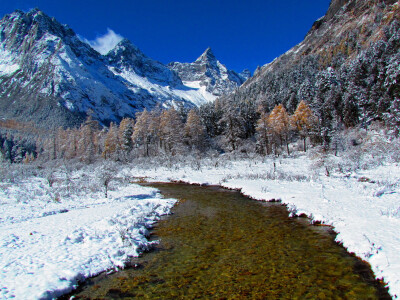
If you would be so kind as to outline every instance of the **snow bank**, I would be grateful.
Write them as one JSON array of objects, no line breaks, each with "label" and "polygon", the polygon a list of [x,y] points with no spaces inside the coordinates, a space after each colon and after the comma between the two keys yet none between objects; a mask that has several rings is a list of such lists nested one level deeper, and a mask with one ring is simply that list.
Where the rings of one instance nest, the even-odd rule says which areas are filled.
[{"label": "snow bank", "polygon": [[108,198],[103,198],[101,193],[87,193],[87,197],[59,199],[49,194],[49,188],[43,178],[33,177],[17,184],[0,183],[0,205],[1,209],[0,226],[0,298],[35,299],[41,298],[50,299],[71,291],[80,280],[98,274],[103,271],[123,267],[129,258],[135,256],[152,245],[146,238],[150,226],[162,215],[167,213],[176,201],[172,199],[163,199],[157,190],[136,185],[128,185],[118,190],[110,192]]},{"label": "snow bank", "polygon": [[228,188],[239,189],[246,195],[259,200],[281,199],[293,214],[305,213],[313,219],[333,226],[338,234],[336,240],[345,246],[351,252],[370,263],[377,278],[383,278],[390,288],[389,292],[393,296],[400,296],[400,237],[399,233],[400,223],[400,169],[398,164],[390,164],[369,170],[347,174],[331,172],[330,177],[326,176],[324,167],[316,168],[315,162],[305,156],[301,157],[275,160],[271,159],[264,161],[251,159],[223,163],[219,162],[200,162],[194,167],[186,166],[170,168],[145,169],[135,168],[134,172],[155,181],[182,181],[190,183],[221,185]]}]

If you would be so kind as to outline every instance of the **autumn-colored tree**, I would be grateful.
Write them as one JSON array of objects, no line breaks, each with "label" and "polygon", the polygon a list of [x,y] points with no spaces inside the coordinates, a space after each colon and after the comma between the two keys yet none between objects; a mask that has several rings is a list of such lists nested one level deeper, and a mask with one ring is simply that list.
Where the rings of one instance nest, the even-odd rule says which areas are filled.
[{"label": "autumn-colored tree", "polygon": [[306,140],[312,131],[316,124],[316,118],[313,113],[310,107],[306,103],[305,101],[301,101],[297,107],[296,111],[294,113],[290,118],[290,122],[292,127],[299,133],[303,140],[303,149],[306,153]]},{"label": "autumn-colored tree", "polygon": [[[290,155],[289,146],[289,135],[290,129],[289,116],[286,110],[282,104],[279,104],[273,109],[268,118],[268,126],[270,131],[273,136],[279,140],[282,146],[285,142],[286,144],[287,151]],[[276,152],[276,140],[275,143],[275,154]]]},{"label": "autumn-colored tree", "polygon": [[79,130],[79,135],[77,145],[78,143],[78,157],[85,162],[90,163],[94,160],[95,156],[98,155],[99,145],[98,135],[100,127],[98,122],[94,120],[90,117],[88,117],[84,124],[82,124]]},{"label": "autumn-colored tree", "polygon": [[136,122],[134,126],[132,137],[132,139],[133,143],[136,148],[143,148],[143,155],[148,156],[149,156],[150,132],[150,127],[149,129],[150,121],[150,114],[145,108],[145,110],[136,114]]},{"label": "autumn-colored tree", "polygon": [[27,153],[29,152],[25,153],[25,158],[24,156],[23,162],[24,164],[28,164],[34,161],[35,159],[34,154],[32,153]]},{"label": "autumn-colored tree", "polygon": [[205,145],[205,141],[206,129],[201,120],[195,109],[193,109],[189,111],[189,112],[186,123],[184,128],[185,140],[188,145],[197,149],[203,149]]},{"label": "autumn-colored tree", "polygon": [[148,126],[150,145],[153,145],[154,149],[154,154],[157,154],[162,145],[161,134],[162,134],[161,127],[161,118],[162,112],[158,109],[154,109],[150,112],[149,119],[149,124]]},{"label": "autumn-colored tree", "polygon": [[104,144],[104,149],[102,155],[105,159],[111,158],[117,151],[119,148],[118,130],[117,126],[113,123],[111,123],[108,132],[107,132]]},{"label": "autumn-colored tree", "polygon": [[171,109],[163,111],[161,115],[160,122],[160,127],[161,139],[164,150],[168,153],[175,155],[182,144],[182,140],[183,134],[182,130],[183,126],[182,121],[177,111],[173,107]]}]

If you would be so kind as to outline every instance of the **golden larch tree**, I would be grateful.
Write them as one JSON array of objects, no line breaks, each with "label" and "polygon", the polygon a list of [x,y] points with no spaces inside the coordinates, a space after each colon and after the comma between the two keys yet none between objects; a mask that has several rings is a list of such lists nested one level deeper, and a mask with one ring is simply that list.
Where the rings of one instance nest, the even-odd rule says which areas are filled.
[{"label": "golden larch tree", "polygon": [[[286,144],[287,151],[290,155],[289,148],[289,137],[290,127],[289,116],[286,110],[282,104],[279,104],[272,110],[268,118],[268,126],[272,135],[276,138],[280,140],[281,145],[282,147],[285,142]],[[275,142],[275,153],[276,151],[276,140]]]},{"label": "golden larch tree", "polygon": [[316,118],[313,113],[311,109],[303,99],[299,104],[294,114],[290,118],[290,122],[292,127],[297,131],[298,131],[303,140],[303,147],[304,153],[306,150],[306,140],[309,135],[316,124]]}]

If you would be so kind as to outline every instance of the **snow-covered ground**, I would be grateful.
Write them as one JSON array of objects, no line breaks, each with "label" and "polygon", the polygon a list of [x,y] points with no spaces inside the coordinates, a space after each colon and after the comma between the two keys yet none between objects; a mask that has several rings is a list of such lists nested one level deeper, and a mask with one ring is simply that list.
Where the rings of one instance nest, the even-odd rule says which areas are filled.
[{"label": "snow-covered ground", "polygon": [[[383,278],[388,285],[392,296],[400,296],[400,169],[398,163],[387,163],[367,170],[346,172],[335,157],[314,157],[310,154],[291,158],[263,158],[257,157],[242,159],[217,157],[207,159],[183,158],[172,158],[138,161],[124,168],[120,165],[109,168],[105,165],[80,167],[78,171],[67,165],[49,168],[36,174],[20,176],[25,168],[7,173],[0,182],[0,298],[34,299],[56,297],[74,288],[78,281],[106,270],[122,267],[129,258],[152,246],[145,237],[151,224],[174,205],[175,199],[163,199],[156,189],[142,187],[128,182],[135,178],[146,177],[148,181],[181,181],[192,183],[219,185],[229,188],[241,189],[242,193],[256,199],[280,199],[286,204],[293,215],[306,214],[312,218],[333,226],[338,233],[337,238],[348,250],[370,263],[377,278]],[[105,198],[104,181],[110,173],[113,179],[109,185],[108,198]]]},{"label": "snow-covered ground", "polygon": [[[332,225],[338,234],[336,240],[342,243],[348,250],[364,260],[369,262],[377,278],[383,278],[390,288],[389,292],[393,297],[400,296],[400,169],[398,163],[391,163],[367,170],[349,173],[335,172],[333,167],[327,177],[325,165],[320,161],[303,156],[297,158],[275,159],[246,159],[234,161],[214,160],[214,161],[177,165],[170,167],[135,168],[131,171],[138,176],[147,176],[148,180],[161,181],[181,181],[192,183],[218,185],[234,189],[240,189],[243,194],[259,200],[281,199],[293,214],[299,215],[303,213],[309,216],[315,221],[321,221],[325,224]],[[330,167],[335,163],[330,162]]]},{"label": "snow-covered ground", "polygon": [[66,178],[60,171],[51,175],[53,181],[50,188],[49,180],[44,177],[30,177],[17,182],[0,182],[0,299],[51,299],[72,290],[79,280],[98,274],[103,271],[123,267],[129,258],[135,256],[152,245],[146,238],[148,228],[174,205],[175,199],[163,199],[156,189],[142,187],[135,184],[123,184],[117,181],[107,197],[96,182],[96,174],[89,174],[82,170],[78,172],[73,172]]}]

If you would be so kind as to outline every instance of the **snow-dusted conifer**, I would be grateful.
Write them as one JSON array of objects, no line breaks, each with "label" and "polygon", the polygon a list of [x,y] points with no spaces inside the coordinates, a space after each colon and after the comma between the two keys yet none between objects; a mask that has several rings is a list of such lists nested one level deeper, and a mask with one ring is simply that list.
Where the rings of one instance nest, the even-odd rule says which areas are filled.
[{"label": "snow-dusted conifer", "polygon": [[357,100],[357,95],[358,89],[352,84],[350,84],[347,88],[346,92],[344,93],[343,114],[343,121],[345,126],[348,127],[352,127],[358,124],[359,118],[359,106]]},{"label": "snow-dusted conifer", "polygon": [[258,144],[261,148],[262,153],[267,154],[267,156],[270,152],[270,144],[268,123],[268,119],[269,115],[265,112],[261,112],[261,114],[259,120],[258,120],[256,129],[257,135],[257,142]]},{"label": "snow-dusted conifer", "polygon": [[244,136],[243,132],[244,130],[244,121],[240,113],[239,103],[233,100],[229,100],[224,103],[223,108],[223,113],[221,118],[219,122],[222,127],[224,128],[223,133],[224,141],[227,146],[233,151],[237,149],[240,138]]},{"label": "snow-dusted conifer", "polygon": [[203,124],[205,125],[207,135],[212,138],[217,136],[221,134],[222,132],[222,127],[220,123],[220,118],[221,120],[223,112],[222,113],[221,104],[220,106],[218,99],[213,103],[212,102],[204,104],[199,108],[199,114]]},{"label": "snow-dusted conifer", "polygon": [[121,146],[120,144],[121,149],[125,155],[129,154],[132,151],[133,147],[132,135],[133,133],[134,123],[133,119],[128,118],[124,118],[121,122],[119,126],[119,140],[121,144]]},{"label": "snow-dusted conifer", "polygon": [[386,123],[394,130],[394,134],[399,137],[400,131],[400,98],[396,98],[392,103],[388,113],[385,115]]}]

